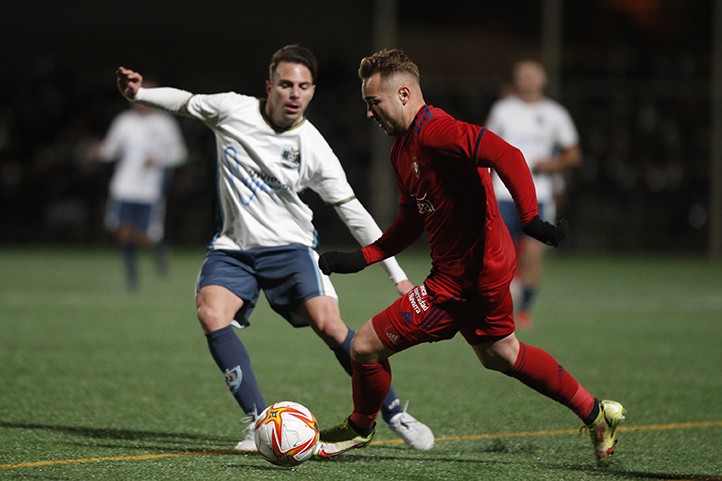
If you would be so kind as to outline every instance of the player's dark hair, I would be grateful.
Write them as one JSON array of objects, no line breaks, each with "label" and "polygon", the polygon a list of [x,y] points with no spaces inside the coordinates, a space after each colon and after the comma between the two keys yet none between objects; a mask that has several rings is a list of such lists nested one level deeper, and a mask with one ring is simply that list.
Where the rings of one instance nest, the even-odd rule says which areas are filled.
[{"label": "player's dark hair", "polygon": [[508,80],[513,81],[514,73],[519,65],[527,63],[532,63],[537,65],[543,69],[545,68],[540,56],[532,52],[521,52],[511,59],[508,69]]},{"label": "player's dark hair", "polygon": [[283,47],[276,51],[271,58],[269,69],[269,79],[271,79],[275,70],[281,62],[285,62],[301,64],[307,67],[311,73],[313,82],[315,83],[318,70],[318,63],[314,54],[308,48],[295,44],[291,44]]},{"label": "player's dark hair", "polygon": [[383,49],[367,57],[364,57],[361,61],[358,74],[361,79],[366,79],[379,72],[382,78],[387,78],[398,73],[407,73],[412,75],[418,82],[420,79],[420,74],[417,66],[401,49]]}]

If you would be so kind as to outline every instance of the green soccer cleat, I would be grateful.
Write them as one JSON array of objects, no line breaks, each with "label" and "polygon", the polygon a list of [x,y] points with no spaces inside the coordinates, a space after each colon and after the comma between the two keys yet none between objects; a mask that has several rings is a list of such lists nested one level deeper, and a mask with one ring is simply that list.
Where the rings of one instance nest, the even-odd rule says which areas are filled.
[{"label": "green soccer cleat", "polygon": [[357,433],[350,424],[348,417],[339,424],[327,430],[321,431],[319,441],[314,450],[314,456],[324,459],[330,459],[335,457],[352,449],[361,448],[366,446],[371,443],[375,433],[375,428],[366,436]]},{"label": "green soccer cleat", "polygon": [[602,400],[599,404],[599,414],[593,423],[582,428],[582,430],[588,430],[590,434],[594,450],[597,463],[600,466],[607,466],[609,458],[613,453],[613,448],[617,442],[616,435],[616,429],[625,419],[626,410],[620,403],[608,400]]}]

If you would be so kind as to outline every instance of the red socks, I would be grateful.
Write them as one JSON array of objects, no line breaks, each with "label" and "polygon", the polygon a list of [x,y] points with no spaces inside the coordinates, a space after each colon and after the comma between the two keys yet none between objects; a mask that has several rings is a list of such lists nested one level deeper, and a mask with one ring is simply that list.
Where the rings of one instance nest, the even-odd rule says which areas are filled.
[{"label": "red socks", "polygon": [[363,429],[372,427],[391,384],[391,370],[388,359],[381,363],[365,364],[350,360],[353,371],[352,380],[354,410],[350,417],[351,424]]},{"label": "red socks", "polygon": [[594,408],[596,399],[582,386],[549,354],[544,350],[520,342],[520,351],[513,368],[504,373],[515,378],[542,394],[566,406],[582,419],[586,419]]},{"label": "red socks", "polygon": [[[520,351],[513,368],[505,373],[546,396],[568,407],[582,420],[588,418],[595,406],[595,398],[546,351],[520,342]],[[391,369],[388,360],[381,363],[364,364],[351,360],[353,372],[352,381],[354,409],[350,419],[351,423],[361,429],[367,429],[373,426],[376,418],[391,384]]]}]

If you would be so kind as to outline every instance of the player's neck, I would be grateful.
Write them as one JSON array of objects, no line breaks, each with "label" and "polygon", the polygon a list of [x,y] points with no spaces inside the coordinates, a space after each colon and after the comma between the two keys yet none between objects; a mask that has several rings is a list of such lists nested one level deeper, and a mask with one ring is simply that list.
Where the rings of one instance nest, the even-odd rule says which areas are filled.
[{"label": "player's neck", "polygon": [[260,111],[262,116],[268,125],[277,133],[281,133],[291,129],[301,123],[305,119],[305,115],[300,117],[300,118],[289,125],[285,126],[282,126],[275,122],[270,114],[271,109],[269,108],[267,99],[261,99],[260,106]]},{"label": "player's neck", "polygon": [[517,95],[521,100],[527,103],[536,103],[542,101],[544,98],[543,92],[518,92]]}]

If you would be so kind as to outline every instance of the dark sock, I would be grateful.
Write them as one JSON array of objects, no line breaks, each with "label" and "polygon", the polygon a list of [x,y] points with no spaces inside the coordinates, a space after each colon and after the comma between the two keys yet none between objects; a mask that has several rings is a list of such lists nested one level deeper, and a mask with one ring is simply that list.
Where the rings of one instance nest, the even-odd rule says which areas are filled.
[{"label": "dark sock", "polygon": [[536,295],[537,289],[534,285],[527,284],[522,286],[522,290],[520,306],[520,311],[530,311],[534,299]]},{"label": "dark sock", "polygon": [[[397,414],[403,412],[400,401],[392,385],[383,401],[381,412],[382,417],[386,423],[389,423],[391,418]],[[340,364],[349,375],[352,375],[351,359],[350,354],[350,344],[356,332],[349,328],[349,333],[343,342],[337,348],[333,349],[335,355]]]},{"label": "dark sock", "polygon": [[153,245],[152,250],[153,255],[155,262],[156,270],[159,276],[164,277],[168,277],[168,251],[166,245],[162,242],[158,242]]},{"label": "dark sock", "polygon": [[132,291],[138,289],[138,275],[136,259],[136,246],[131,243],[124,243],[120,245],[121,258],[125,274],[127,288]]},{"label": "dark sock", "polygon": [[596,419],[599,414],[600,410],[600,407],[599,400],[595,398],[595,401],[591,412],[588,416],[583,419],[585,426],[588,426],[592,424]]},{"label": "dark sock", "polygon": [[358,434],[362,436],[367,436],[373,432],[375,425],[375,423],[373,424],[369,427],[365,428],[361,428],[354,423],[352,422],[350,418],[348,418],[350,427]]},{"label": "dark sock", "polygon": [[235,399],[246,414],[260,413],[266,406],[252,368],[250,358],[245,347],[230,325],[224,328],[206,334],[209,348],[212,356],[219,368],[224,374],[226,383]]}]

